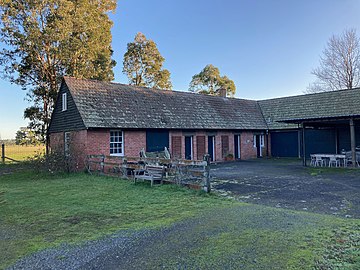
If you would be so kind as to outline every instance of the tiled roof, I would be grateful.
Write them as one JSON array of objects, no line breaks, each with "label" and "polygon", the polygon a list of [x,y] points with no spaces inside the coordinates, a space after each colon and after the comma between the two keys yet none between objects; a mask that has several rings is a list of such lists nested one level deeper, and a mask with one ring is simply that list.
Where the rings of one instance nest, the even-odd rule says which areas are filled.
[{"label": "tiled roof", "polygon": [[358,87],[357,89],[343,90],[313,94],[310,94],[295,96],[258,101],[259,104],[269,129],[279,129],[297,127],[297,126],[289,124],[278,122],[279,121],[291,120],[295,121],[316,119],[335,118],[345,117],[360,116],[360,90]]},{"label": "tiled roof", "polygon": [[78,79],[65,76],[64,80],[72,96],[86,128],[133,128],[202,129],[222,129],[253,130],[276,129],[297,128],[297,125],[284,123],[280,121],[297,121],[303,120],[360,116],[360,89],[344,90],[279,98],[257,101],[233,98],[216,97],[186,92],[158,90],[115,83]]},{"label": "tiled roof", "polygon": [[242,99],[218,97],[197,94],[186,92],[158,90],[113,83],[90,80],[77,79],[65,76],[64,80],[71,94],[87,128],[157,128],[182,129],[268,129],[258,104],[256,101]]}]

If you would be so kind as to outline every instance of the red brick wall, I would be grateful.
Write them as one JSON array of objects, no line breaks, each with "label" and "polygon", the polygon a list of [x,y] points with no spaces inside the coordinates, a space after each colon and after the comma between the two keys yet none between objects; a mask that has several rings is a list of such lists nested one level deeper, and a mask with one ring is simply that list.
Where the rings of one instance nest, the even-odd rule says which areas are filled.
[{"label": "red brick wall", "polygon": [[268,157],[271,157],[271,137],[270,133],[266,135],[265,136],[266,139],[265,144],[265,150],[267,145],[268,147]]},{"label": "red brick wall", "polygon": [[146,131],[124,131],[124,138],[125,156],[130,157],[139,157],[139,153],[143,147],[146,151]]},{"label": "red brick wall", "polygon": [[89,130],[87,136],[87,146],[86,150],[88,155],[110,155],[110,130]]},{"label": "red brick wall", "polygon": [[[97,154],[110,155],[110,130],[103,130],[99,131],[88,131],[88,146],[87,148],[88,154]],[[123,139],[124,143],[124,155],[130,157],[138,157],[141,149],[144,148],[146,149],[146,131],[130,131],[126,130],[122,132],[124,137]]]},{"label": "red brick wall", "polygon": [[64,151],[64,133],[62,132],[58,132],[60,133],[54,133],[50,134],[50,148],[52,152],[59,153],[63,153]]},{"label": "red brick wall", "polygon": [[241,136],[241,159],[246,159],[257,158],[257,154],[256,147],[253,146],[254,144],[253,132],[243,132],[242,131]]},{"label": "red brick wall", "polygon": [[[110,130],[83,130],[81,131],[75,131],[71,132],[71,137],[70,150],[73,156],[76,156],[76,165],[80,170],[84,162],[84,158],[90,154],[97,155],[101,154],[106,155],[110,155]],[[234,133],[227,131],[214,132],[208,133],[204,131],[187,132],[183,131],[169,131],[169,148],[172,153],[172,136],[179,136],[181,139],[181,158],[185,158],[185,136],[193,136],[193,158],[200,159],[203,153],[199,153],[198,157],[198,150],[203,147],[198,148],[197,142],[198,136],[205,136],[205,153],[207,153],[208,141],[208,135],[215,135],[215,161],[223,161],[224,159],[222,143],[224,140],[224,136],[228,136],[228,150],[227,152],[234,155]],[[130,157],[138,157],[141,149],[146,147],[146,131],[130,131],[124,130],[124,155]],[[253,146],[253,132],[241,132],[240,139],[241,159],[257,158],[256,150]],[[60,133],[55,133],[50,135],[50,144],[52,151],[59,151],[60,153],[64,153],[64,132]],[[265,138],[265,146],[263,149],[263,156],[266,157],[266,145],[267,141]],[[202,137],[201,145],[204,146],[204,141]],[[270,147],[269,143],[269,151],[271,151]]]},{"label": "red brick wall", "polygon": [[86,151],[87,143],[87,130],[84,130],[80,131],[70,132],[70,151],[72,159],[73,165],[73,169],[78,170],[76,171],[83,170],[85,166],[85,161],[87,153]]},{"label": "red brick wall", "polygon": [[[70,138],[69,147],[71,163],[71,170],[75,170],[79,171],[84,169],[85,164],[85,160],[87,153],[87,130],[82,130],[80,131],[73,131],[69,132],[70,134]],[[56,133],[50,134],[50,147],[52,153],[57,153],[63,155],[64,153],[64,132],[59,132],[61,133]]]},{"label": "red brick wall", "polygon": [[[181,158],[185,158],[185,136],[193,136],[193,158],[198,159],[203,156],[202,150],[200,154],[198,151],[199,149],[197,144],[197,140],[199,136],[205,136],[205,153],[207,154],[208,150],[208,135],[215,135],[215,161],[223,161],[224,159],[222,152],[223,151],[222,147],[222,143],[221,136],[228,136],[228,150],[227,152],[234,155],[234,133],[225,131],[223,132],[213,132],[209,133],[202,131],[187,132],[185,131],[170,131],[169,135],[170,137],[170,144],[169,146],[171,151],[173,150],[172,145],[172,136],[181,136]],[[201,138],[201,144],[204,144],[203,140]],[[255,153],[256,155],[256,150]]]}]

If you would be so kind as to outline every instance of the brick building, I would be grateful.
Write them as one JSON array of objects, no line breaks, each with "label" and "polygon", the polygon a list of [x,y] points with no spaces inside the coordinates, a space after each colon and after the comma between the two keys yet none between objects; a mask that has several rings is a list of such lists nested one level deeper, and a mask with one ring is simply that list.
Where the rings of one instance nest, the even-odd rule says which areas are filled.
[{"label": "brick building", "polygon": [[250,100],[222,97],[209,96],[185,92],[157,90],[114,83],[78,79],[65,77],[61,86],[49,128],[51,150],[71,153],[76,158],[79,165],[83,164],[84,157],[89,154],[98,154],[137,157],[143,147],[147,152],[162,151],[166,146],[170,151],[172,157],[186,159],[202,159],[204,154],[210,154],[213,161],[222,161],[229,158],[246,159],[266,156],[268,152],[266,134],[267,126],[257,102]]},{"label": "brick building", "polygon": [[98,154],[137,157],[143,147],[147,152],[162,151],[167,146],[173,158],[192,159],[202,159],[204,154],[209,154],[213,161],[223,161],[232,157],[236,159],[247,159],[267,156],[290,157],[308,156],[313,153],[337,153],[344,149],[355,151],[355,145],[360,144],[360,89],[346,90],[257,101],[217,96],[210,96],[186,92],[159,90],[107,82],[103,82],[65,77],[62,82],[49,128],[51,150],[70,154],[76,158],[79,168],[83,165],[84,157],[89,154]]}]

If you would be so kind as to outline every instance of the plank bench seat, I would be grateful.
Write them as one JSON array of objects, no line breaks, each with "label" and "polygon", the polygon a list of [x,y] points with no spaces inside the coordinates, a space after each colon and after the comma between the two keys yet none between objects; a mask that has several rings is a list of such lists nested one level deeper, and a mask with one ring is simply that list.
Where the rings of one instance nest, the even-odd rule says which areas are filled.
[{"label": "plank bench seat", "polygon": [[151,182],[151,186],[153,186],[155,180],[156,181],[160,181],[161,185],[163,182],[163,178],[165,169],[164,166],[152,166],[148,165],[144,168],[146,169],[135,170],[134,177],[134,182],[135,184],[137,180],[149,181]]}]

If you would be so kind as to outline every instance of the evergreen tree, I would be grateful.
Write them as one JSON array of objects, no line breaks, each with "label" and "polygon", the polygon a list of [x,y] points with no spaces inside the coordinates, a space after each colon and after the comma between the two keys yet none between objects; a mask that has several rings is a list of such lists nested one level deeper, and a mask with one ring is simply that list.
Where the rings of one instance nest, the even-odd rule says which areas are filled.
[{"label": "evergreen tree", "polygon": [[162,69],[165,59],[163,58],[158,50],[155,42],[146,38],[144,34],[138,33],[135,37],[134,42],[128,43],[127,47],[127,51],[124,56],[123,67],[123,71],[127,76],[131,85],[143,86],[152,88],[171,89],[172,85],[170,79],[170,72],[166,69]]},{"label": "evergreen tree", "polygon": [[96,0],[92,1],[84,0],[0,0],[1,31],[0,40],[3,46],[0,56],[0,63],[2,67],[2,75],[13,83],[20,85],[23,89],[28,90],[28,99],[33,102],[32,106],[26,109],[24,114],[26,118],[30,119],[30,128],[34,130],[45,139],[49,121],[62,77],[66,75],[81,78],[90,78],[104,80],[112,80],[115,62],[111,58],[112,54],[111,43],[111,30],[112,23],[107,13],[116,9],[116,0]]},{"label": "evergreen tree", "polygon": [[223,88],[226,89],[227,94],[231,96],[235,96],[236,88],[235,83],[226,76],[221,76],[218,68],[210,64],[209,64],[198,74],[194,75],[190,84],[189,90],[193,92],[197,92],[202,94],[213,95],[219,95],[219,89]]}]

